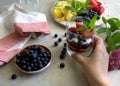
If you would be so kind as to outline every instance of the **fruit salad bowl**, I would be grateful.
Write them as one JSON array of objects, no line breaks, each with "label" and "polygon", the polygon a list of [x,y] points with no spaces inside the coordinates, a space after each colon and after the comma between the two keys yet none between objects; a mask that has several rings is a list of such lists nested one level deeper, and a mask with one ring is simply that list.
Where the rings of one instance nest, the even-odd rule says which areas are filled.
[{"label": "fruit salad bowl", "polygon": [[51,54],[50,50],[46,47],[42,45],[32,45],[28,46],[21,50],[15,57],[15,62],[17,67],[21,72],[29,74],[32,74],[40,72],[44,70],[50,65],[52,58],[51,59]]},{"label": "fruit salad bowl", "polygon": [[[76,17],[78,17],[77,21],[78,20],[79,22],[79,17],[85,17],[89,19],[90,20],[92,19],[94,15],[98,15],[97,21],[96,22],[96,26],[98,26],[102,25],[102,18],[101,18],[102,16],[107,17],[109,16],[108,8],[107,8],[105,3],[100,2],[97,0],[71,0],[73,1],[67,0],[59,0],[57,1],[53,4],[53,5],[51,9],[51,14],[54,21],[63,26],[66,26],[66,24],[69,20],[70,21]],[[78,6],[76,7],[75,5],[75,8],[73,4],[77,4]]]}]

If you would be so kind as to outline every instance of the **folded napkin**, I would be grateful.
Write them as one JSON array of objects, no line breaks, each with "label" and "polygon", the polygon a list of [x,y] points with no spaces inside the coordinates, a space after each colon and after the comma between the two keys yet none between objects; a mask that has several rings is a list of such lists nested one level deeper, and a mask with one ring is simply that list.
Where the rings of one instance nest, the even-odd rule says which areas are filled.
[{"label": "folded napkin", "polygon": [[41,13],[33,12],[29,12],[19,6],[19,5],[15,4],[11,4],[13,5],[4,8],[4,10],[1,10],[0,8],[0,26],[4,26],[0,28],[2,32],[0,32],[0,56],[1,54],[0,59],[0,65],[2,65],[9,62],[14,56],[15,55],[17,54],[15,53],[18,53],[20,49],[24,46],[31,37],[34,37],[35,38],[41,35],[42,34],[50,34],[50,28],[49,28],[45,14]]}]

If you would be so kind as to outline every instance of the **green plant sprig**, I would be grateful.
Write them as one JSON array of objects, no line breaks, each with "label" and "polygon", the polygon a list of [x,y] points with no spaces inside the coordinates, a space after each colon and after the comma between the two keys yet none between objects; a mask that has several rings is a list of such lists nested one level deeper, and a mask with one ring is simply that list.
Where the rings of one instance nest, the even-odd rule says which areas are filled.
[{"label": "green plant sprig", "polygon": [[111,18],[107,19],[104,17],[103,16],[102,20],[104,24],[104,26],[98,29],[97,32],[98,34],[105,33],[106,35],[106,39],[107,47],[106,47],[109,54],[111,51],[118,49],[119,47],[120,49],[120,20],[117,18]]},{"label": "green plant sprig", "polygon": [[90,5],[90,1],[88,0],[85,1],[87,2],[83,3],[77,0],[68,0],[71,4],[73,6],[66,6],[64,7],[68,10],[71,10],[72,12],[76,12],[77,14],[78,15],[86,13],[88,13],[88,10],[86,9],[91,8],[93,7]]},{"label": "green plant sprig", "polygon": [[83,21],[83,28],[77,28],[77,31],[87,30],[90,29],[94,29],[96,21],[97,21],[97,17],[99,16],[95,15],[94,16],[90,21],[91,22],[85,21]]}]

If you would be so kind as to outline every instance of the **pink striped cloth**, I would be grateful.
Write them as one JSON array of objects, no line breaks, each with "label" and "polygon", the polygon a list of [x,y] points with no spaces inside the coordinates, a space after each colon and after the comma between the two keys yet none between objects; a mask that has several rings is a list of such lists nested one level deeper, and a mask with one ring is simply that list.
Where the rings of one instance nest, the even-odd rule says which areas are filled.
[{"label": "pink striped cloth", "polygon": [[0,65],[4,65],[4,64],[9,62],[20,50],[24,45],[29,40],[33,33],[35,37],[39,36],[39,34],[50,34],[50,29],[48,25],[47,20],[45,15],[41,13],[31,12],[29,12],[25,10],[18,5],[16,4],[12,4],[12,5],[2,12],[0,14],[0,24],[2,21],[4,25],[6,30],[8,30],[7,32],[11,31],[12,30],[13,32],[8,34],[8,35],[1,38],[0,41]]}]

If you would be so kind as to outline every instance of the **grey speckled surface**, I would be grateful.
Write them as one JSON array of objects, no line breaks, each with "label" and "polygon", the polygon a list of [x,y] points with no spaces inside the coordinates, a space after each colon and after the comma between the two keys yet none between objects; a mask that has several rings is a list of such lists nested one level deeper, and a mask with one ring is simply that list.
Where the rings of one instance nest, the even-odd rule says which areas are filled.
[{"label": "grey speckled surface", "polygon": [[[52,57],[53,59],[51,65],[44,71],[43,72],[31,75],[28,75],[21,72],[16,68],[14,61],[14,59],[10,62],[4,66],[0,67],[0,86],[89,86],[89,85],[84,74],[79,65],[75,62],[68,56],[66,56],[65,60],[61,60],[60,61],[59,56],[61,49],[62,51],[63,43],[59,43],[61,44],[57,47],[54,47],[52,46],[54,42],[57,40],[53,38],[53,34],[58,33],[60,37],[62,37],[65,42],[65,37],[64,39],[63,35],[65,31],[64,27],[62,27],[53,21],[53,20],[50,15],[50,11],[53,4],[55,0],[41,0],[41,12],[45,13],[47,17],[48,21],[50,27],[52,32],[51,35],[49,35],[39,38],[35,40],[30,40],[25,46],[32,44],[41,44],[46,46],[50,49],[52,53]],[[120,5],[120,0],[106,0],[103,2],[105,2],[109,9],[110,15],[110,17],[116,17],[120,18],[120,8],[119,3]],[[109,73],[109,77],[113,86],[120,86],[120,71],[118,70]],[[16,0],[0,0],[0,6],[3,6],[9,4],[13,2],[19,2]],[[10,78],[13,73],[17,74],[17,76],[18,76],[16,80],[10,80]],[[59,64],[62,62],[64,62],[66,65],[64,69],[60,69],[59,66]]]}]

